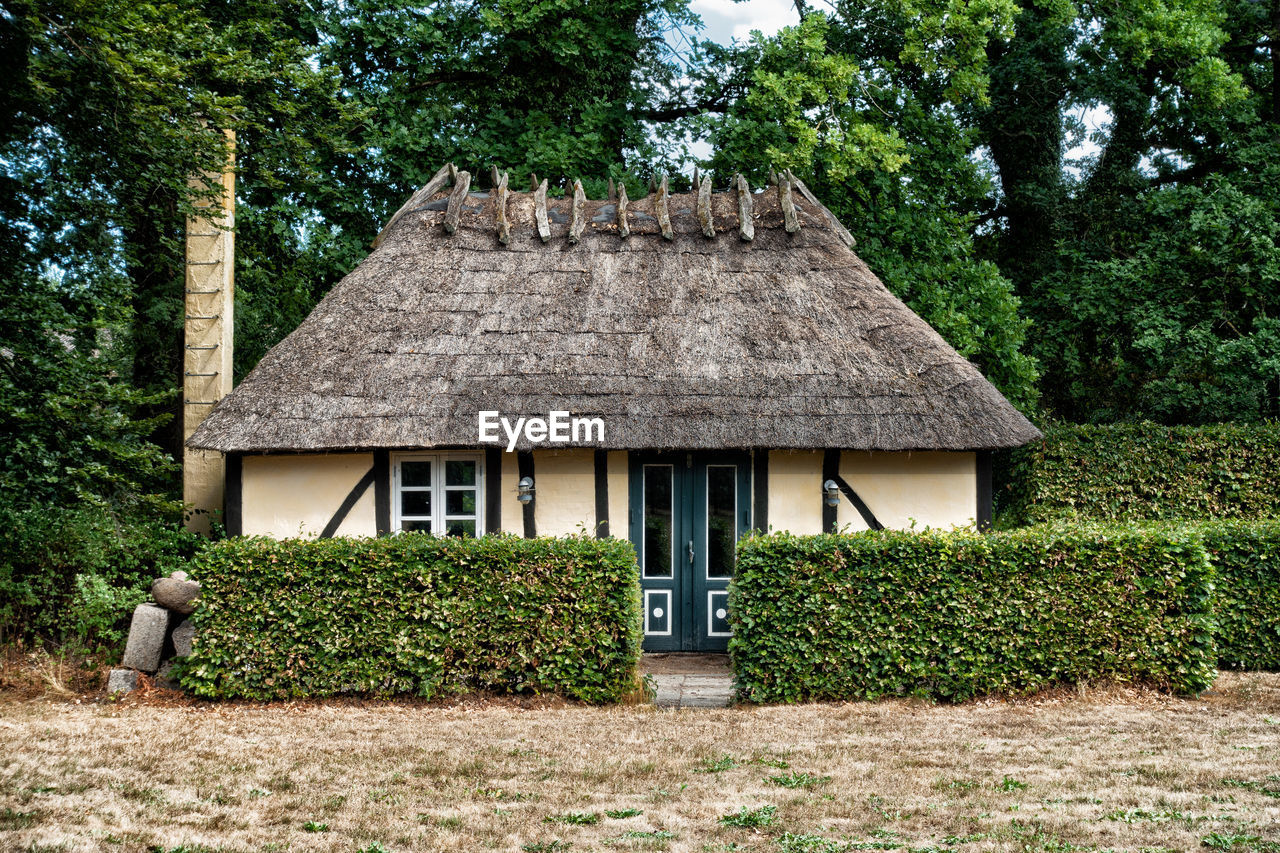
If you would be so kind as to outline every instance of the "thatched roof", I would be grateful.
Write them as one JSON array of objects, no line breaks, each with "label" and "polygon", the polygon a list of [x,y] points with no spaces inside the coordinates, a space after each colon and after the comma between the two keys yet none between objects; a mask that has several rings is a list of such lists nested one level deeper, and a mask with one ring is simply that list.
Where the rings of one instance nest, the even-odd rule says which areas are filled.
[{"label": "thatched roof", "polygon": [[[665,189],[625,204],[629,236],[621,236],[617,202],[572,198],[544,201],[546,194],[499,191],[468,192],[469,177],[448,170],[413,197],[380,235],[377,247],[212,412],[187,443],[193,447],[232,452],[477,446],[477,411],[544,417],[552,409],[605,419],[605,447],[616,449],[706,448],[989,449],[1019,446],[1040,434],[977,370],[889,291],[851,250],[852,238],[803,185],[786,175],[763,192],[703,192],[666,196]],[[540,237],[538,219],[545,208],[547,240]]]}]

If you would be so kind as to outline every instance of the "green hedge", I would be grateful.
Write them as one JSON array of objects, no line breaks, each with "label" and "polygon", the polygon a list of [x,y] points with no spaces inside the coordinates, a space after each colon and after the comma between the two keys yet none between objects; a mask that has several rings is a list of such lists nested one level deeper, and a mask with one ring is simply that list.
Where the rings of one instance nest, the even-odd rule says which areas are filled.
[{"label": "green hedge", "polygon": [[1212,683],[1215,661],[1212,616],[1212,570],[1195,531],[1171,529],[1059,530],[1039,528],[1000,534],[881,532],[801,537],[784,534],[752,537],[742,541],[729,605],[735,633],[729,644],[741,698],[759,702],[869,698],[887,695],[913,695],[956,701],[987,693],[1025,694],[1048,686],[1101,678],[1140,682],[1185,693],[1197,693]]},{"label": "green hedge", "polygon": [[1219,665],[1225,668],[1280,671],[1280,521],[1245,522],[1228,521],[1202,525],[1201,531],[1205,548],[1215,569],[1217,638]]},{"label": "green hedge", "polygon": [[505,536],[459,539],[407,534],[378,539],[275,540],[238,538],[211,546],[194,564],[193,573],[202,583],[195,650],[179,672],[183,684],[202,697],[272,699],[343,694],[432,696],[475,689],[505,692],[552,692],[591,702],[615,701],[634,689],[641,634],[638,576],[634,551],[627,541],[581,537],[526,539]]},{"label": "green hedge", "polygon": [[1063,425],[1047,429],[1045,439],[1014,452],[1000,478],[1005,484],[996,491],[1000,526],[1042,523],[1062,519],[1130,520],[1274,517],[1280,514],[1280,424],[1220,424],[1198,427],[1171,427],[1145,423],[1102,426]]}]

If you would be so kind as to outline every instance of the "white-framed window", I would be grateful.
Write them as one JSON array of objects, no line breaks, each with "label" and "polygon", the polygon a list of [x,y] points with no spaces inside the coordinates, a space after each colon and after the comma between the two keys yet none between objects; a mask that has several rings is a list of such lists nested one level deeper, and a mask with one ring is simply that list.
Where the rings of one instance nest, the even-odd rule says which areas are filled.
[{"label": "white-framed window", "polygon": [[397,531],[426,531],[439,535],[462,536],[479,536],[484,534],[483,457],[475,454],[455,453],[401,453],[392,456],[393,528]]}]

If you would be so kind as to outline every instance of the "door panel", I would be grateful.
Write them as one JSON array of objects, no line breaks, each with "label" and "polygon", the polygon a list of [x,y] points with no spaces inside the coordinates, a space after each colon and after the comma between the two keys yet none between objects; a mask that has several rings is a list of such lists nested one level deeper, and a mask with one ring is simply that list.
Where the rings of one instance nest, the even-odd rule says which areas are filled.
[{"label": "door panel", "polygon": [[724,651],[729,633],[727,588],[734,571],[736,540],[750,529],[750,458],[746,453],[673,453],[665,454],[631,454],[631,536],[641,564],[644,612],[645,650]]}]

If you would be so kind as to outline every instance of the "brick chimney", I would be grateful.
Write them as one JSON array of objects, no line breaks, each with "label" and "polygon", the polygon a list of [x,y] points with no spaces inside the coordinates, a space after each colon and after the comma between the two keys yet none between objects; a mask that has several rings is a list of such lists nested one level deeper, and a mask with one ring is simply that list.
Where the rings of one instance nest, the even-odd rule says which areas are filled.
[{"label": "brick chimney", "polygon": [[[221,188],[220,202],[205,201],[200,204],[202,214],[186,221],[184,326],[183,437],[185,443],[216,403],[229,393],[232,387],[234,266],[235,185],[234,166],[235,134],[227,130],[228,160],[221,175],[208,174],[192,179],[193,186]],[[212,520],[221,520],[224,506],[225,462],[222,453],[183,448],[183,500],[188,506],[187,529],[208,534]]]}]

